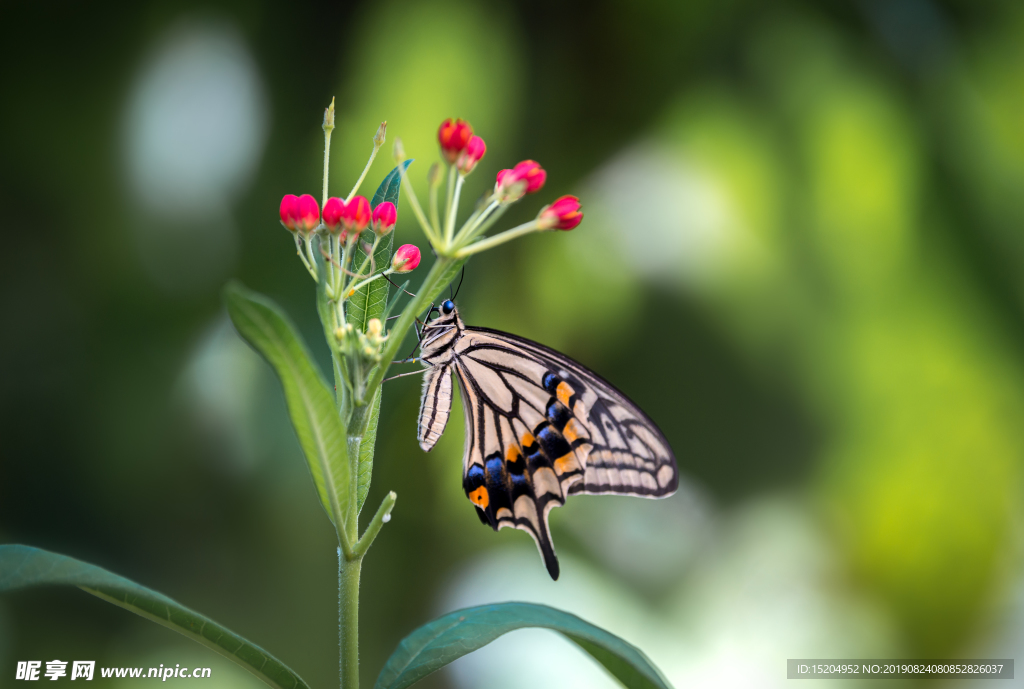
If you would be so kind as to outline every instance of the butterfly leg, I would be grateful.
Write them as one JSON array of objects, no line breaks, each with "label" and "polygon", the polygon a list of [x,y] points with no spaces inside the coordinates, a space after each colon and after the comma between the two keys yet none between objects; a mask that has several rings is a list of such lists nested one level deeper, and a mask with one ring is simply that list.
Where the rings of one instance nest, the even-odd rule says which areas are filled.
[{"label": "butterfly leg", "polygon": [[[409,376],[417,375],[421,375],[427,371],[432,370],[429,368],[425,368],[420,370],[416,371],[399,374],[386,378],[382,382],[382,383],[402,377]],[[397,363],[405,363],[403,362],[394,362]]]}]

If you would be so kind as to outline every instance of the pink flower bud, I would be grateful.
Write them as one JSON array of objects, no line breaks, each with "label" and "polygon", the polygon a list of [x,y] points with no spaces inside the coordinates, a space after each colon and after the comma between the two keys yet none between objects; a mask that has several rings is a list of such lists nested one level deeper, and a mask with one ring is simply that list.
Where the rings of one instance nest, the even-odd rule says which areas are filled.
[{"label": "pink flower bud", "polygon": [[345,211],[343,215],[343,221],[347,229],[352,230],[358,233],[367,228],[371,221],[371,210],[369,202],[364,196],[355,196],[345,207]]},{"label": "pink flower bud", "polygon": [[542,230],[556,229],[563,230],[570,230],[579,225],[583,218],[583,214],[579,210],[581,206],[578,197],[567,195],[559,198],[541,211],[538,217],[538,227]]},{"label": "pink flower bud", "polygon": [[546,173],[536,161],[528,160],[519,163],[513,168],[500,171],[496,177],[495,195],[501,203],[509,203],[519,200],[524,194],[533,193],[542,188],[546,180]]},{"label": "pink flower bud", "polygon": [[293,232],[297,230],[297,220],[299,216],[298,204],[298,197],[293,194],[287,194],[282,198],[279,210],[280,221],[284,227]]},{"label": "pink flower bud", "polygon": [[322,215],[323,221],[330,232],[337,234],[340,230],[343,220],[346,206],[344,200],[336,197],[330,197],[324,206]]},{"label": "pink flower bud", "polygon": [[390,233],[394,228],[397,218],[397,209],[393,203],[386,201],[380,204],[374,209],[372,217],[372,223],[373,231],[379,236],[383,237]]},{"label": "pink flower bud", "polygon": [[456,165],[463,175],[468,175],[482,158],[486,152],[486,145],[484,141],[481,137],[475,135],[470,138],[462,152],[459,154]]},{"label": "pink flower bud", "polygon": [[318,226],[320,219],[320,209],[318,204],[314,197],[308,194],[304,194],[299,197],[297,202],[298,208],[298,215],[296,223],[297,229],[301,232],[309,232]]},{"label": "pink flower bud", "polygon": [[438,131],[438,140],[443,154],[449,164],[455,163],[459,155],[463,150],[473,135],[472,127],[462,119],[453,120],[449,117],[441,125]]},{"label": "pink flower bud", "polygon": [[421,254],[419,248],[411,244],[401,245],[395,253],[393,258],[392,265],[394,272],[401,273],[411,272],[419,265],[421,258]]}]

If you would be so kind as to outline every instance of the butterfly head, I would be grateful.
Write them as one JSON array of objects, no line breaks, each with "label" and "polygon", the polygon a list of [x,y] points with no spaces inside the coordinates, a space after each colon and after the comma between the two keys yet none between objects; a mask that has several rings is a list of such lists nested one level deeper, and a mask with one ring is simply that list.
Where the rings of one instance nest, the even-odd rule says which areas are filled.
[{"label": "butterfly head", "polygon": [[431,313],[437,313],[436,317],[432,318],[429,322],[431,326],[455,325],[459,318],[455,304],[450,298],[441,303],[440,307],[434,305],[431,309]]}]

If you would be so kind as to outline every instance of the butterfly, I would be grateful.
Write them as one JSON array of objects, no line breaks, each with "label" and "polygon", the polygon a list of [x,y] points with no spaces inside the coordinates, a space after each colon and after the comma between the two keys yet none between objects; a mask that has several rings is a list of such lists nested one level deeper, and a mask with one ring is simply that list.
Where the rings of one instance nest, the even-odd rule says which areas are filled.
[{"label": "butterfly", "polygon": [[534,538],[552,580],[560,575],[547,521],[552,508],[564,505],[567,497],[576,494],[619,494],[661,499],[674,493],[678,486],[678,466],[669,444],[654,422],[611,384],[573,360],[538,343],[500,331],[466,327],[450,299],[431,309],[438,316],[425,322],[420,332],[420,356],[413,361],[426,363],[418,425],[418,442],[428,452],[443,434],[450,413],[453,389],[452,372],[458,377],[465,418],[466,435],[463,462],[463,488],[482,522],[496,531],[508,526],[523,530]]}]

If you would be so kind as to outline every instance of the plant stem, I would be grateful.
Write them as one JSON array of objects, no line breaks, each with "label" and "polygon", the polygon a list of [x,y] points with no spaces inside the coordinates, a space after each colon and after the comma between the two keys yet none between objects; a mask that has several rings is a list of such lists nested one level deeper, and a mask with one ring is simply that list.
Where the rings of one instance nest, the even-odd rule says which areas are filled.
[{"label": "plant stem", "polygon": [[463,185],[465,180],[464,176],[460,174],[457,178],[455,185],[455,189],[446,223],[445,232],[445,238],[446,246],[450,246],[452,242],[454,234],[454,227],[456,220],[461,191]]},{"label": "plant stem", "polygon": [[[447,223],[447,219],[452,210],[455,182],[457,170],[454,164],[450,164],[448,177],[446,187],[446,202],[444,214]],[[440,237],[446,244],[450,243],[450,239],[447,234],[447,228]]]},{"label": "plant stem", "polygon": [[473,254],[493,247],[521,236],[537,231],[537,221],[533,220],[501,233],[497,235],[491,236],[476,242],[457,251],[456,256],[460,258],[467,258]]},{"label": "plant stem", "polygon": [[323,183],[321,209],[325,205],[328,199],[329,154],[331,136],[334,126],[334,98],[332,97],[331,105],[325,111],[323,127],[325,138],[325,144],[323,174]]},{"label": "plant stem", "polygon": [[383,524],[390,519],[390,514],[394,506],[397,497],[395,492],[391,491],[382,502],[377,511],[358,542],[352,547],[352,552],[355,557],[363,557],[376,537]]},{"label": "plant stem", "polygon": [[359,689],[358,627],[359,587],[362,558],[357,556],[351,559],[344,557],[339,547],[338,553],[339,561],[339,663],[340,685],[342,689]]},{"label": "plant stem", "polygon": [[374,148],[365,167],[345,201],[346,203],[350,202],[357,192],[368,172],[379,150],[379,146],[375,144]]},{"label": "plant stem", "polygon": [[439,219],[437,194],[439,184],[431,184],[429,190],[429,201],[430,219],[433,229],[437,234],[441,234],[441,227]]}]

